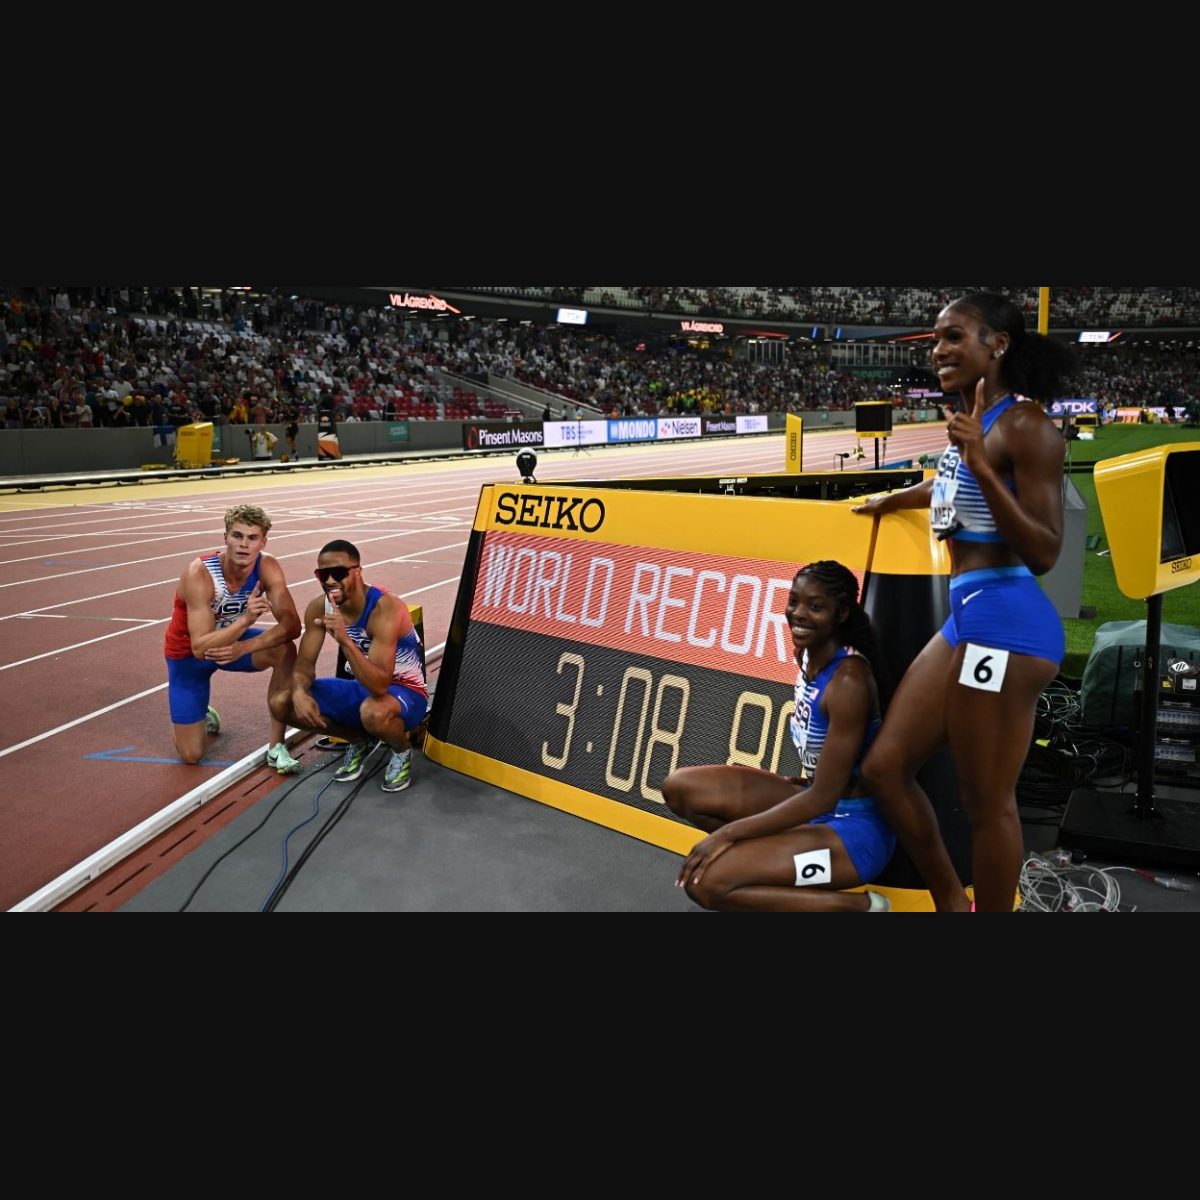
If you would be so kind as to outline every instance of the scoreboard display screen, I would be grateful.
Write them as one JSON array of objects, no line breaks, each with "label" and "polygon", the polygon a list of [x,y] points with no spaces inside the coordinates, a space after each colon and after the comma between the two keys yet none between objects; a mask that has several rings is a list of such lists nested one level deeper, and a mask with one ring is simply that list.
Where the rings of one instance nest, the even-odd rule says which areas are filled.
[{"label": "scoreboard display screen", "polygon": [[855,404],[856,434],[861,437],[888,437],[893,431],[893,406],[891,401],[863,401]]},{"label": "scoreboard display screen", "polygon": [[[874,561],[893,581],[880,589],[884,603],[917,618],[917,629],[899,652],[911,658],[946,615],[929,597],[944,592],[943,548],[928,536],[928,525],[894,518],[884,523],[851,513],[851,504],[766,497],[643,492],[613,486],[489,485],[481,495],[426,740],[426,754],[447,766],[670,849],[684,852],[699,838],[697,829],[677,821],[664,804],[660,784],[676,767],[738,762],[789,776],[800,774],[789,728],[797,670],[784,607],[795,571],[808,562],[835,557],[865,581]],[[882,540],[879,531],[894,522],[896,535]]]}]

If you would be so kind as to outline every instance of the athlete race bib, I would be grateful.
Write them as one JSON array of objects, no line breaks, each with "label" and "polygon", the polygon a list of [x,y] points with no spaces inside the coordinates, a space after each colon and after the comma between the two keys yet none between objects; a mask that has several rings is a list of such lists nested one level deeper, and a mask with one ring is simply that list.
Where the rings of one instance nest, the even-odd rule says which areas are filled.
[{"label": "athlete race bib", "polygon": [[950,478],[938,477],[934,480],[931,499],[931,526],[934,531],[952,529],[957,521],[954,499],[958,488],[958,481]]}]

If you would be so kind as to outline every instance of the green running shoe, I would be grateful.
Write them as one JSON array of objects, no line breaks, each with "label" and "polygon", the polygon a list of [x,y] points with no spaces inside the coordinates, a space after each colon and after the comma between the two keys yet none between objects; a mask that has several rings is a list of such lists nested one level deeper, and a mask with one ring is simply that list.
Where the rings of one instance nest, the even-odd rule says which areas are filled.
[{"label": "green running shoe", "polygon": [[384,792],[398,792],[410,787],[411,781],[412,749],[402,752],[393,751],[385,772],[381,787]]},{"label": "green running shoe", "polygon": [[374,742],[365,742],[350,743],[344,756],[342,764],[334,775],[334,780],[338,782],[351,782],[356,780],[362,775],[365,762],[370,753],[372,753],[378,743]]}]

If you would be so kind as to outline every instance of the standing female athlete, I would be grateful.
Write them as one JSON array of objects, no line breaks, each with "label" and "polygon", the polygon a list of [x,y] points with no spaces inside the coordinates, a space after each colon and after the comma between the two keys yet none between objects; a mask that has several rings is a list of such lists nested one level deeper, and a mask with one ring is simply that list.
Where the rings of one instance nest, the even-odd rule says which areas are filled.
[{"label": "standing female athlete", "polygon": [[854,511],[874,516],[902,509],[930,508],[933,533],[949,542],[951,616],[907,670],[863,769],[867,789],[875,796],[926,883],[939,911],[965,911],[969,903],[943,843],[931,804],[915,779],[917,770],[944,743],[950,746],[972,835],[975,896],[980,911],[1012,911],[1024,846],[1014,787],[1030,747],[1037,697],[1058,672],[1064,652],[1063,625],[1033,576],[1048,572],[1058,560],[1063,534],[1063,438],[1038,402],[1058,395],[1075,362],[1069,346],[1026,331],[1022,311],[1004,296],[975,292],[951,303],[937,318],[931,362],[944,392],[959,392],[963,401],[948,425],[949,447],[940,460],[937,477],[907,490],[869,501]]}]

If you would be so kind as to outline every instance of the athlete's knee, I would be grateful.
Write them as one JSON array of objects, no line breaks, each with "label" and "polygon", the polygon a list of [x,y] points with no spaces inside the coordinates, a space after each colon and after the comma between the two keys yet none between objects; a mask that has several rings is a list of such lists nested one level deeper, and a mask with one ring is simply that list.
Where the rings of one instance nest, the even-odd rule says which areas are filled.
[{"label": "athlete's knee", "polygon": [[977,834],[988,829],[1011,829],[1020,825],[1020,818],[1014,785],[1004,780],[977,781],[959,775],[959,792],[962,805],[972,829]]},{"label": "athlete's knee", "polygon": [[359,712],[360,719],[364,729],[370,734],[377,735],[381,734],[393,718],[399,716],[394,703],[390,697],[369,697],[362,702]]},{"label": "athlete's knee", "polygon": [[897,757],[875,747],[871,748],[861,766],[860,773],[862,788],[867,795],[877,795],[887,790],[902,772],[902,764]]},{"label": "athlete's knee", "polygon": [[685,890],[694,903],[706,909],[716,911],[720,909],[728,894],[728,887],[724,886],[715,872],[710,868],[701,878],[699,884],[690,879],[685,883]]},{"label": "athlete's knee", "polygon": [[258,651],[256,656],[263,662],[264,666],[277,670],[281,668],[290,669],[295,662],[296,654],[294,645],[290,641],[262,651]]},{"label": "athlete's knee", "polygon": [[696,775],[696,768],[681,768],[668,775],[661,785],[660,789],[667,807],[676,815],[685,816],[690,812],[695,789]]},{"label": "athlete's knee", "polygon": [[677,815],[683,815],[685,808],[686,782],[682,777],[687,769],[673,772],[664,779],[660,788],[664,801],[669,809]]}]

